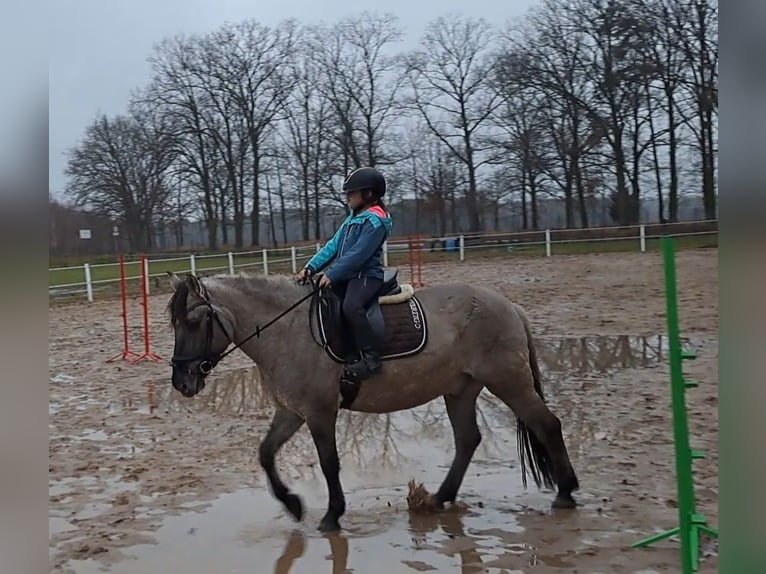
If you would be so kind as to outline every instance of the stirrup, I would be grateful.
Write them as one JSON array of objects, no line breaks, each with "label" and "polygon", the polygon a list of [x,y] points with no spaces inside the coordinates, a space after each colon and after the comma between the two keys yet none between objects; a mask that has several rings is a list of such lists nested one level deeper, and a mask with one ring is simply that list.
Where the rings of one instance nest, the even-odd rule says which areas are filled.
[{"label": "stirrup", "polygon": [[360,390],[361,382],[353,373],[349,373],[345,368],[339,380],[341,400],[338,408],[343,408],[348,409],[355,400]]}]

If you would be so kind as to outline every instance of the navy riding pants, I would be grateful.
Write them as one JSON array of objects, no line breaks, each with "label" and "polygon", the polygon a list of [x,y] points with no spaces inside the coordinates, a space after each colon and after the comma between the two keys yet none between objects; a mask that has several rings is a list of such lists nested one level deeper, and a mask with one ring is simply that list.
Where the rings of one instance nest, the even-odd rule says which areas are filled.
[{"label": "navy riding pants", "polygon": [[345,325],[350,328],[357,345],[363,346],[372,345],[369,322],[366,315],[369,306],[377,296],[383,284],[383,279],[368,277],[356,277],[344,282],[333,285],[333,289],[342,299],[342,312]]}]

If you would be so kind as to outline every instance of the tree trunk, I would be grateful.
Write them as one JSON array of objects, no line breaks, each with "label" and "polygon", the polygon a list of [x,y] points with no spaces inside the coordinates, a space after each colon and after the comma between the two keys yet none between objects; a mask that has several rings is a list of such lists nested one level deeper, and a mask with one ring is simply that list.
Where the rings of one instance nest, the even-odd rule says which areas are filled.
[{"label": "tree trunk", "polygon": [[669,165],[670,177],[668,203],[668,221],[673,222],[678,222],[678,198],[679,184],[677,158],[677,141],[675,119],[675,103],[671,90],[666,93],[668,100],[669,147]]},{"label": "tree trunk", "polygon": [[308,164],[304,166],[302,177],[303,190],[302,229],[302,239],[305,241],[309,240],[310,236],[310,224],[311,210],[309,177]]},{"label": "tree trunk", "polygon": [[244,245],[244,232],[245,210],[245,180],[247,153],[240,153],[239,170],[239,179],[240,183],[238,191],[234,196],[234,215],[233,220],[234,226],[235,246],[241,249]]},{"label": "tree trunk", "polygon": [[447,218],[446,201],[443,189],[439,194],[437,198],[438,213],[440,234],[442,236],[446,236],[447,232]]},{"label": "tree trunk", "polygon": [[630,225],[631,221],[630,211],[630,196],[627,187],[626,167],[624,151],[622,145],[622,139],[621,135],[616,135],[615,142],[613,148],[615,155],[616,181],[617,185],[616,204],[617,225]]},{"label": "tree trunk", "polygon": [[646,91],[648,114],[648,123],[650,131],[652,158],[655,174],[655,179],[657,187],[658,209],[658,220],[661,224],[666,222],[664,215],[664,202],[661,169],[659,160],[657,136],[654,124],[654,116],[651,101],[651,96],[648,81],[645,87]]},{"label": "tree trunk", "polygon": [[706,109],[702,115],[703,120],[702,125],[702,139],[704,143],[702,147],[703,163],[703,201],[705,218],[710,220],[716,219],[717,211],[715,192],[715,168],[714,149],[713,126],[713,115],[711,109]]},{"label": "tree trunk", "polygon": [[450,212],[452,231],[453,234],[459,232],[459,225],[458,221],[456,199],[455,194],[455,190],[453,187],[450,193]]},{"label": "tree trunk", "polygon": [[[566,185],[564,190],[565,198],[565,228],[574,228],[574,205],[571,181],[568,181]],[[566,178],[571,180],[571,175]]]},{"label": "tree trunk", "polygon": [[480,231],[481,225],[479,214],[478,193],[475,167],[473,163],[472,152],[468,157],[467,170],[468,168],[468,191],[466,195],[466,204],[468,216],[469,231],[476,232]]},{"label": "tree trunk", "polygon": [[217,229],[217,220],[215,207],[211,193],[204,193],[204,209],[206,222],[206,226],[208,238],[208,248],[211,250],[218,250]]},{"label": "tree trunk", "polygon": [[278,193],[280,204],[280,215],[282,230],[283,244],[287,245],[288,241],[286,209],[284,193],[284,189],[281,170],[278,165],[277,169]]},{"label": "tree trunk", "polygon": [[574,158],[573,160],[574,180],[579,203],[580,221],[582,228],[588,228],[589,226],[588,207],[586,202],[584,185],[582,179],[582,171],[579,164],[579,158]]},{"label": "tree trunk", "polygon": [[640,108],[635,104],[633,113],[634,129],[632,140],[632,171],[630,179],[631,187],[631,202],[630,200],[631,214],[633,219],[632,223],[640,223],[640,205],[639,201],[640,191],[640,162],[642,150],[640,144],[640,132],[638,128],[639,116]]},{"label": "tree trunk", "polygon": [[521,183],[520,187],[521,191],[522,222],[522,230],[528,230],[528,221],[526,189],[526,171],[522,167],[521,174]]},{"label": "tree trunk", "polygon": [[253,194],[253,203],[251,213],[251,245],[259,245],[260,235],[260,189],[259,185],[260,167],[260,157],[256,150],[253,150],[254,155],[253,164],[253,184],[252,188]]},{"label": "tree trunk", "polygon": [[228,218],[227,207],[226,209],[224,194],[221,194],[221,204],[220,211],[221,217],[220,221],[222,234],[222,243],[225,247],[229,245],[228,236],[227,222]]},{"label": "tree trunk", "polygon": [[530,199],[531,207],[532,225],[532,229],[536,230],[539,229],[539,218],[537,196],[537,187],[536,176],[529,174],[529,183]]},{"label": "tree trunk", "polygon": [[267,199],[267,207],[269,211],[269,222],[272,244],[274,248],[277,248],[278,246],[276,234],[275,221],[271,190],[270,185],[270,179],[267,174],[265,179]]}]

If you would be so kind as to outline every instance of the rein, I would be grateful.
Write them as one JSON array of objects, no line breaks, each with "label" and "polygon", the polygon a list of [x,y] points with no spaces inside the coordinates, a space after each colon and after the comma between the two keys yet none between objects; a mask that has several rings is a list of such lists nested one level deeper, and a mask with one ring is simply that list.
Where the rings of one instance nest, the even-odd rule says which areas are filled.
[{"label": "rein", "polygon": [[[208,306],[206,336],[206,344],[207,350],[204,356],[173,356],[170,362],[172,366],[183,369],[188,374],[196,374],[191,369],[184,366],[189,363],[201,359],[197,367],[197,375],[207,376],[218,363],[242,345],[253,338],[260,338],[262,333],[267,329],[310,298],[316,299],[320,289],[311,277],[309,278],[312,288],[310,292],[262,326],[258,325],[254,331],[238,343],[234,342],[233,338],[228,333],[210,300],[206,297],[202,304]],[[226,337],[234,346],[217,355],[213,355],[211,351],[212,341],[212,323],[215,319]]]}]

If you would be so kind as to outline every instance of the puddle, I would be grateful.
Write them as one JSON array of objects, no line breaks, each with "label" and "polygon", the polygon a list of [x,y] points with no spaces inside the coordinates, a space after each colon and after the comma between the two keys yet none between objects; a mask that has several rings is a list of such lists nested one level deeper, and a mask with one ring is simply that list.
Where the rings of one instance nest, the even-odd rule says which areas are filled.
[{"label": "puddle", "polygon": [[[614,336],[558,337],[539,336],[535,340],[538,351],[538,357],[545,386],[553,388],[572,377],[587,375],[606,375],[624,369],[653,367],[668,361],[668,338],[664,335],[643,336],[631,335],[618,335]],[[681,341],[685,349],[693,350],[694,344],[691,339],[687,338]]]},{"label": "puddle", "polygon": [[236,416],[260,411],[270,405],[268,398],[262,391],[259,384],[259,372],[256,366],[213,374],[208,380],[205,390],[193,400],[187,399],[172,388],[168,378],[157,381],[151,381],[144,384],[142,393],[126,392],[117,400],[110,401],[106,406],[107,413],[117,415],[124,411],[129,411],[149,415],[174,412],[199,412],[220,413]]},{"label": "puddle", "polygon": [[95,441],[99,442],[109,440],[109,435],[102,430],[90,429],[85,429],[79,436],[80,439]]},{"label": "puddle", "polygon": [[63,373],[58,373],[49,379],[51,383],[66,383],[75,381],[76,379],[74,376]]},{"label": "puddle", "polygon": [[[315,528],[324,511],[315,504],[324,501],[324,485],[309,481],[296,489],[315,507],[308,508],[304,523],[299,524],[286,517],[264,490],[242,491],[222,496],[204,511],[168,518],[155,534],[156,544],[134,546],[125,550],[126,559],[112,565],[93,559],[69,562],[68,567],[78,574],[102,572],[139,574],[161,572],[205,573],[210,572],[244,573],[265,572],[300,574],[363,572],[367,574],[428,571],[449,572],[508,572],[514,561],[520,565],[529,564],[536,550],[533,546],[518,539],[523,530],[519,523],[519,508],[504,501],[468,493],[463,498],[469,505],[484,501],[481,508],[427,515],[410,515],[404,507],[403,494],[391,494],[390,488],[364,488],[348,494],[349,509],[343,520],[345,530],[340,534],[322,536]],[[473,490],[501,492],[509,477],[505,476],[472,477]]]},{"label": "puddle", "polygon": [[55,516],[51,516],[49,519],[49,536],[59,534],[64,532],[73,531],[77,530],[78,527],[67,520],[61,517]]}]

